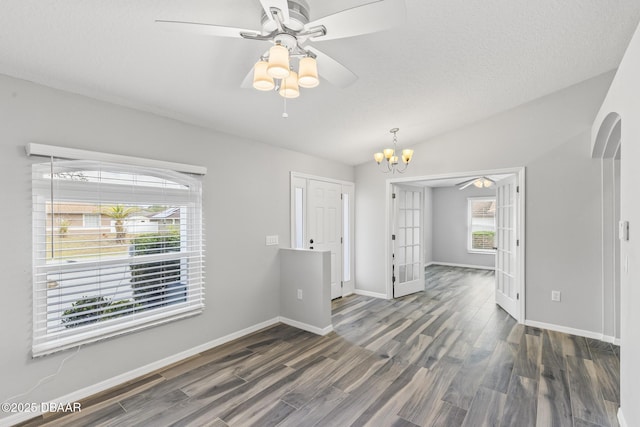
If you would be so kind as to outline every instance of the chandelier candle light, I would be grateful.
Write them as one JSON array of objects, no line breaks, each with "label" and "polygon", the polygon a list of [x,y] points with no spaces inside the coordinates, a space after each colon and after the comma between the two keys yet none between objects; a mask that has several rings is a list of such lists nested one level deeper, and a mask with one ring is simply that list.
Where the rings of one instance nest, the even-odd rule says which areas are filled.
[{"label": "chandelier candle light", "polygon": [[400,128],[392,128],[389,132],[393,134],[393,148],[386,148],[381,152],[374,153],[374,158],[378,165],[381,165],[384,160],[386,167],[380,167],[384,173],[396,173],[394,172],[402,173],[406,170],[413,156],[413,149],[403,149],[401,152],[401,156],[403,167],[399,167],[399,158],[397,154],[397,133]]}]

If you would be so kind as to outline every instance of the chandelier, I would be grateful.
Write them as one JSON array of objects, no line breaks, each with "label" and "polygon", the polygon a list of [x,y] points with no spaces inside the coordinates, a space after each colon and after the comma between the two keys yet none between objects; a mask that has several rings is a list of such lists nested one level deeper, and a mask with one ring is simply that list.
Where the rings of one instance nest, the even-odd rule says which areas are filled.
[{"label": "chandelier", "polygon": [[[406,170],[412,158],[414,150],[410,149],[403,149],[401,152],[402,165],[400,165],[399,158],[397,154],[397,133],[400,128],[393,128],[389,131],[393,134],[393,148],[386,148],[381,152],[374,153],[374,158],[378,165],[381,166],[383,173],[396,173],[394,172],[402,173]],[[384,166],[381,165],[384,160],[385,162]]]},{"label": "chandelier", "polygon": [[[286,33],[277,35],[274,46],[269,49],[268,54],[262,57],[254,66],[253,87],[261,91],[270,91],[275,89],[283,98],[297,98],[300,94],[300,88],[315,88],[319,83],[316,55],[309,51],[303,49],[298,45],[295,37]],[[291,57],[299,57],[298,72],[292,68],[290,62]]]}]

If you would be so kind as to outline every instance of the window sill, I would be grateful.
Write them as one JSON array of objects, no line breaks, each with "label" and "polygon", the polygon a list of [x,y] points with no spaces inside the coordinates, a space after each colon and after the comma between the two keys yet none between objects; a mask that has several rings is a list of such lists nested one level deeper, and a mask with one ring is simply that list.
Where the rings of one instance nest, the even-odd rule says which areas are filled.
[{"label": "window sill", "polygon": [[466,251],[470,254],[490,255],[495,255],[497,251],[493,250],[468,250]]}]

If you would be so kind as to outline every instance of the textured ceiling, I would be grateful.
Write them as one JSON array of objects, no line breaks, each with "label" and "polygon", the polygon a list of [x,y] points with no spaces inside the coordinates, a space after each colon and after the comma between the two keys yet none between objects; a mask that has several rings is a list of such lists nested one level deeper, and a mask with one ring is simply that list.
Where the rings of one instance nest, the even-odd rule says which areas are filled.
[{"label": "textured ceiling", "polygon": [[[259,30],[260,2],[256,0],[0,0],[0,73],[168,116],[231,134],[355,165],[370,159],[372,152],[391,142],[390,128],[399,127],[399,145],[410,145],[505,110],[616,68],[640,18],[640,0],[406,0],[406,24],[388,31],[344,39],[319,42],[312,44],[348,67],[360,78],[350,87],[338,88],[323,80],[318,88],[303,90],[299,99],[287,101],[288,119],[282,118],[283,102],[279,95],[240,88],[240,83],[268,44],[242,39],[225,39],[185,32],[171,31],[153,22],[157,19],[205,22]],[[372,0],[308,0],[313,20]]]}]

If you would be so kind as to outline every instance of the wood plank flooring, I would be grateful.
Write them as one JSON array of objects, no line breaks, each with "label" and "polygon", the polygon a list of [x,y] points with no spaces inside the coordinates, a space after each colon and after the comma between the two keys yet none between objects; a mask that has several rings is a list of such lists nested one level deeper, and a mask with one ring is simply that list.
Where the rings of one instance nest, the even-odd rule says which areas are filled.
[{"label": "wood plank flooring", "polygon": [[21,425],[90,426],[377,426],[568,426],[617,427],[616,413],[619,402],[619,349],[607,343],[520,325],[493,303],[493,271],[437,266],[429,266],[426,271],[427,286],[424,292],[389,301],[360,296],[350,296],[333,302],[333,333],[322,337],[284,325],[277,325],[210,350],[142,378],[83,401],[82,412],[62,417],[38,417]]}]

